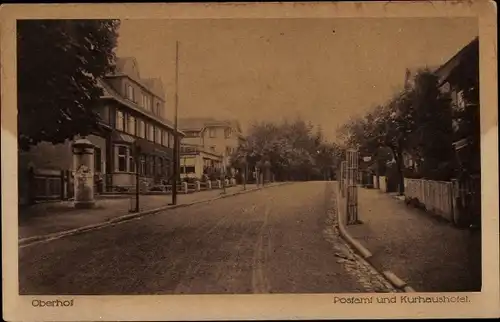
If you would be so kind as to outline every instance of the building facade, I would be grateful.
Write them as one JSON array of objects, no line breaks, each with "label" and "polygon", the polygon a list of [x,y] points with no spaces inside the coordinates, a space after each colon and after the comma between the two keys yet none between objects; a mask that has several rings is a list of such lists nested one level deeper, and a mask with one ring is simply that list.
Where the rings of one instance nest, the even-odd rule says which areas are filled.
[{"label": "building facade", "polygon": [[[234,120],[217,120],[213,118],[183,118],[179,120],[179,128],[185,135],[182,140],[182,144],[188,146],[196,146],[208,153],[221,156],[221,163],[222,167],[229,167],[231,160],[231,156],[244,141],[244,137],[239,122]],[[232,170],[228,169],[228,173]]]},{"label": "building facade", "polygon": [[[135,186],[136,171],[138,171],[143,185],[149,186],[168,180],[173,172],[173,153],[175,132],[172,123],[166,119],[166,107],[163,87],[160,79],[141,79],[139,72],[138,64],[135,58],[118,58],[115,72],[97,81],[103,92],[102,98],[94,108],[101,118],[101,129],[86,137],[95,145],[94,162],[97,191],[112,191]],[[27,152],[19,152],[20,171],[27,168],[36,169],[48,169],[73,171],[71,140],[67,140],[64,144],[54,144],[43,142],[33,147]],[[178,130],[179,140],[183,138],[183,133]]]},{"label": "building facade", "polygon": [[206,175],[210,176],[212,174],[220,173],[223,168],[223,156],[214,152],[209,151],[200,145],[181,143],[180,152],[180,173],[181,179],[188,178],[195,178],[199,179]]},{"label": "building facade", "polygon": [[441,92],[449,94],[451,99],[451,104],[453,111],[452,123],[454,132],[454,140],[459,147],[466,141],[477,158],[473,166],[475,171],[479,172],[479,164],[480,122],[479,93],[479,38],[476,38],[463,48],[454,56],[434,72],[439,78],[439,84]]}]

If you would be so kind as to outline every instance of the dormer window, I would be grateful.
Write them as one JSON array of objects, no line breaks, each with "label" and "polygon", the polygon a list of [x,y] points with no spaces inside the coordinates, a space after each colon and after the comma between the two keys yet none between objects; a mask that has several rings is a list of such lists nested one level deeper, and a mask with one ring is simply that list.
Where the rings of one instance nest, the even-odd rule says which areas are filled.
[{"label": "dormer window", "polygon": [[142,100],[141,104],[143,108],[149,111],[151,111],[151,101],[150,97],[144,94],[142,94]]},{"label": "dormer window", "polygon": [[216,136],[216,129],[214,128],[210,128],[209,131],[209,137],[211,138],[215,138]]},{"label": "dormer window", "polygon": [[225,138],[230,138],[232,134],[232,129],[230,128],[226,128],[224,134],[225,132]]},{"label": "dormer window", "polygon": [[157,102],[156,105],[156,115],[161,116],[161,106],[159,102]]},{"label": "dormer window", "polygon": [[132,100],[130,101],[134,101],[134,88],[130,85],[128,83],[127,88],[127,99]]}]

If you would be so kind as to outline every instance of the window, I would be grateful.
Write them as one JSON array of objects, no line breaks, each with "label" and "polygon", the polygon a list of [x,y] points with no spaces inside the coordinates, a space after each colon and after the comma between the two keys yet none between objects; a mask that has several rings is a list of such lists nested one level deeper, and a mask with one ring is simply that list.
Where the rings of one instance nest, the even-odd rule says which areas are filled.
[{"label": "window", "polygon": [[148,95],[144,94],[142,94],[142,97],[141,106],[145,109],[149,111],[151,111],[151,99]]},{"label": "window", "polygon": [[160,116],[161,114],[161,107],[159,102],[157,102],[156,105],[156,115]]},{"label": "window", "polygon": [[145,122],[142,120],[137,120],[138,124],[138,131],[137,135],[142,138],[144,138],[146,137]]},{"label": "window", "polygon": [[192,138],[197,137],[199,137],[199,132],[191,131],[187,132],[186,133],[186,137]]},{"label": "window", "polygon": [[97,147],[96,147],[94,151],[94,162],[95,172],[101,172],[101,161],[102,163],[101,154],[101,149]]},{"label": "window", "polygon": [[186,166],[185,169],[185,173],[188,174],[194,174],[195,172],[195,167],[193,166]]},{"label": "window", "polygon": [[148,135],[147,139],[150,141],[154,141],[154,126],[150,124],[148,124]]},{"label": "window", "polygon": [[163,176],[163,159],[160,157],[158,157],[157,160],[157,165],[156,163],[157,175],[159,176]]},{"label": "window", "polygon": [[127,133],[132,134],[130,135],[135,135],[136,133],[136,121],[135,117],[128,115],[127,120],[128,121],[127,128]]},{"label": "window", "polygon": [[230,147],[226,147],[226,155],[228,155],[228,156],[232,154],[233,149]]},{"label": "window", "polygon": [[168,146],[168,140],[169,132],[165,131],[163,131],[162,140],[162,145],[164,146]]},{"label": "window", "polygon": [[162,136],[162,130],[160,128],[156,127],[155,139],[155,143],[160,144],[161,144]]},{"label": "window", "polygon": [[146,171],[147,169],[146,175],[151,176],[155,175],[154,174],[155,166],[155,160],[153,156],[147,156],[146,163]]},{"label": "window", "polygon": [[164,166],[165,177],[169,178],[171,171],[171,164],[169,160],[167,159],[165,159]]},{"label": "window", "polygon": [[209,131],[209,137],[211,138],[215,138],[216,136],[216,129],[214,128],[210,128]]},{"label": "window", "polygon": [[146,162],[146,158],[145,155],[141,155],[140,157],[139,172],[140,175],[145,175],[146,171],[146,167],[145,166]]},{"label": "window", "polygon": [[127,147],[122,146],[118,146],[117,156],[118,158],[118,166],[117,171],[122,172],[127,172],[127,165],[128,151]]},{"label": "window", "polygon": [[129,155],[129,172],[135,172],[137,171],[135,161],[135,159],[133,155]]},{"label": "window", "polygon": [[215,146],[210,146],[210,150],[211,152],[215,152]]},{"label": "window", "polygon": [[457,94],[457,106],[459,110],[461,110],[465,109],[466,106],[464,97],[464,93],[463,91],[459,91]]},{"label": "window", "polygon": [[225,133],[225,138],[230,138],[232,134],[232,129],[228,128],[226,130],[225,128],[224,135]]},{"label": "window", "polygon": [[169,134],[169,146],[170,148],[174,148],[175,135],[174,135],[170,133]]},{"label": "window", "polygon": [[131,85],[127,85],[127,99],[132,100],[130,101],[134,101],[134,89]]},{"label": "window", "polygon": [[116,121],[115,128],[118,130],[123,131],[124,129],[125,119],[124,114],[122,111],[118,110],[116,112]]}]

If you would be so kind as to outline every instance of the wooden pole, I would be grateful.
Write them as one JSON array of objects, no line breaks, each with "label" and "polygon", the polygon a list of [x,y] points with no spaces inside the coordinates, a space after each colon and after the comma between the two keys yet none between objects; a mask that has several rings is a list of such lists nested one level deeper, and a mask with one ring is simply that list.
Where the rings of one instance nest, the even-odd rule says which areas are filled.
[{"label": "wooden pole", "polygon": [[174,164],[174,171],[172,191],[172,204],[175,205],[177,204],[177,179],[179,175],[179,154],[178,121],[178,91],[179,65],[178,67],[179,61],[179,43],[180,42],[176,41],[176,72],[175,83],[176,88],[175,97],[174,120],[174,148],[173,152]]}]

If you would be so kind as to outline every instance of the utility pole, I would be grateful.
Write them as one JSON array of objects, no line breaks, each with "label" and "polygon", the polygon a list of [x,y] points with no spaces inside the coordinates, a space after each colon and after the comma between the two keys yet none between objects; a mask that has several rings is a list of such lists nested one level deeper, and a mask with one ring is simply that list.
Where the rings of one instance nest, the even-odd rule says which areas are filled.
[{"label": "utility pole", "polygon": [[139,202],[140,194],[140,186],[139,167],[140,158],[139,154],[139,150],[136,144],[135,151],[135,162],[136,182],[136,198],[135,211],[137,214],[140,210]]},{"label": "utility pole", "polygon": [[176,89],[175,94],[174,120],[174,148],[173,152],[174,162],[174,173],[172,189],[172,205],[177,205],[177,179],[179,175],[179,149],[178,126],[178,90],[179,84],[178,86],[179,70],[179,43],[180,42],[176,41],[176,70],[175,85]]}]

